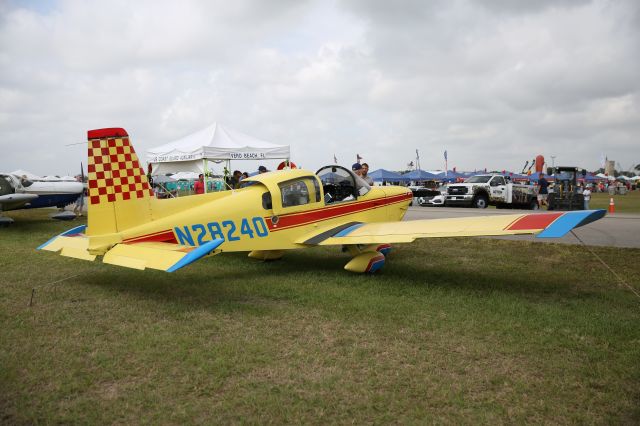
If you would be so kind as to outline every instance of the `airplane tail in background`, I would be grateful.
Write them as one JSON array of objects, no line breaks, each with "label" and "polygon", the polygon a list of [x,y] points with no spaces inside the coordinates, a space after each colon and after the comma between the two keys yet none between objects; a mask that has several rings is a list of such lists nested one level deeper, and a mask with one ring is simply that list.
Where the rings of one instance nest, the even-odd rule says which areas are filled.
[{"label": "airplane tail in background", "polygon": [[87,235],[97,235],[115,233],[123,230],[152,220],[151,209],[151,201],[153,194],[146,176],[125,130],[121,128],[108,128],[88,131],[88,182],[89,194]]}]

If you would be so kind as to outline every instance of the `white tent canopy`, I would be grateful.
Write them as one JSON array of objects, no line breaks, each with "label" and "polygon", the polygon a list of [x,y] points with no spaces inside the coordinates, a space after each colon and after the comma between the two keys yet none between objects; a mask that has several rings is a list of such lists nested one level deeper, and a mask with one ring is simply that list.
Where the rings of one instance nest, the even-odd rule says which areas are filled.
[{"label": "white tent canopy", "polygon": [[198,173],[190,172],[179,172],[170,176],[176,180],[182,180],[180,179],[187,180],[193,180],[198,179]]},{"label": "white tent canopy", "polygon": [[147,161],[153,165],[152,174],[160,174],[183,171],[202,172],[205,166],[205,160],[217,161],[232,160],[290,159],[290,147],[286,145],[278,145],[255,138],[216,123],[214,123],[206,128],[182,138],[157,147],[152,148],[147,151]]},{"label": "white tent canopy", "polygon": [[9,174],[15,175],[19,177],[26,176],[28,180],[34,181],[42,179],[41,177],[27,171],[20,169],[10,172]]}]

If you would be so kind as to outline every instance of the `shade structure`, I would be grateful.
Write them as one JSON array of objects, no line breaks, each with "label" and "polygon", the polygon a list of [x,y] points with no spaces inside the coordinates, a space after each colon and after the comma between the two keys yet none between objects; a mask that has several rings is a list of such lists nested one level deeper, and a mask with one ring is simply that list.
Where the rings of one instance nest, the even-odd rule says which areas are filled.
[{"label": "shade structure", "polygon": [[177,180],[172,177],[167,176],[163,175],[153,176],[153,182],[156,183],[163,183],[174,182]]},{"label": "shade structure", "polygon": [[379,169],[372,172],[368,173],[368,176],[372,178],[373,181],[377,182],[381,182],[385,181],[390,182],[400,182],[409,181],[410,179],[401,174],[383,169]]},{"label": "shade structure", "polygon": [[290,159],[290,145],[277,145],[245,134],[217,123],[213,123],[205,128],[189,135],[171,142],[147,150],[147,161],[153,165],[153,173],[163,174],[171,172],[190,171],[195,172],[202,171],[204,166],[204,160],[220,161],[231,160],[253,160]]},{"label": "shade structure", "polygon": [[193,180],[198,179],[199,174],[198,173],[190,172],[181,172],[171,175],[171,177],[175,180]]},{"label": "shade structure", "polygon": [[[539,180],[540,178],[540,173],[536,173],[538,172],[534,173],[533,173],[529,176],[530,180],[535,181]],[[543,174],[546,181],[552,181],[556,179],[552,176],[545,174]]]},{"label": "shade structure", "polygon": [[442,172],[437,175],[436,175],[438,180],[440,180],[448,182],[454,182],[458,180],[459,179],[463,179],[467,177],[467,175],[463,173],[461,173],[454,171],[450,170],[445,173],[446,172]]},{"label": "shade structure", "polygon": [[402,175],[404,177],[408,180],[414,180],[412,181],[423,180],[431,180],[436,179],[436,175],[433,174],[423,170],[419,169],[420,170],[414,170],[410,172],[408,172]]},{"label": "shade structure", "polygon": [[588,182],[593,182],[605,180],[607,179],[603,178],[602,178],[598,176],[591,173],[587,173],[584,177],[579,177],[578,180]]},{"label": "shade structure", "polygon": [[42,178],[39,176],[24,170],[20,169],[12,171],[12,172],[8,173],[19,177],[27,176],[26,177],[26,178],[33,181],[39,180]]}]

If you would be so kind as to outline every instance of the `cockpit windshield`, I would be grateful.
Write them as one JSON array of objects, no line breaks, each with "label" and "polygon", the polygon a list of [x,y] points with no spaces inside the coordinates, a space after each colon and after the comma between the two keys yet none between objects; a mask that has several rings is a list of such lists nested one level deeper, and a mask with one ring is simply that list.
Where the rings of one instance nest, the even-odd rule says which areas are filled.
[{"label": "cockpit windshield", "polygon": [[325,203],[330,203],[355,200],[358,197],[367,194],[371,188],[365,181],[351,171],[341,166],[327,166],[318,170],[316,173],[322,183],[325,196]]}]

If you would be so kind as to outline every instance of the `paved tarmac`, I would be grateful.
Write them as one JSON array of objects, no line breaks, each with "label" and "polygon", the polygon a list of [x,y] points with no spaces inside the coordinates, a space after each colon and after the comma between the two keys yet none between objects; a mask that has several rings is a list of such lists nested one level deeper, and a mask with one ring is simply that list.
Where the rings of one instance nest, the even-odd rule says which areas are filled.
[{"label": "paved tarmac", "polygon": [[[640,248],[640,215],[636,214],[617,214],[607,215],[602,219],[582,227],[573,230],[585,244],[590,245],[635,248]],[[440,207],[417,207],[411,206],[405,216],[405,220],[426,219],[432,219],[452,217],[486,216],[500,214],[532,213],[531,211],[519,210],[509,210],[462,208]],[[548,239],[536,238],[531,235],[524,235],[501,237],[494,238],[516,240],[524,240],[540,242],[548,242],[572,244],[581,244],[570,232],[565,237],[558,239]]]}]

